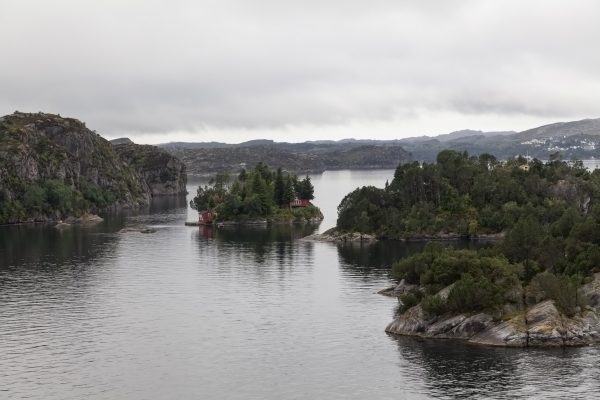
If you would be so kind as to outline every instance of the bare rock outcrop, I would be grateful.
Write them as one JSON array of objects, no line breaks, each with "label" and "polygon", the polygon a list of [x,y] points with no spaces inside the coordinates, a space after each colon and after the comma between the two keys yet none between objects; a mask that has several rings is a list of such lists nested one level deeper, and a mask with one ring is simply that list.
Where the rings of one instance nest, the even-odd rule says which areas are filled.
[{"label": "bare rock outcrop", "polygon": [[[583,286],[580,291],[590,305],[570,317],[560,311],[553,300],[542,301],[525,310],[517,310],[512,317],[506,319],[496,318],[488,313],[468,314],[447,314],[439,316],[428,316],[419,304],[399,315],[386,327],[386,332],[394,334],[427,338],[460,339],[475,344],[510,347],[563,347],[582,346],[600,343],[600,309],[597,302],[600,297],[600,274],[596,274],[593,281]],[[448,286],[436,295],[442,297],[450,291]]]}]

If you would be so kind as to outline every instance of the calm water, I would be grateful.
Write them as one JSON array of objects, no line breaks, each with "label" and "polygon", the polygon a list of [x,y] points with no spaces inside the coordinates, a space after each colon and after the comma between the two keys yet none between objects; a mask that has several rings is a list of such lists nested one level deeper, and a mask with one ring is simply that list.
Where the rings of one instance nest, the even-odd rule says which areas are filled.
[{"label": "calm water", "polygon": [[[98,226],[61,231],[42,227],[0,227],[0,398],[13,399],[388,399],[457,398],[597,398],[600,392],[600,350],[596,348],[544,351],[526,351],[470,346],[455,342],[422,341],[387,336],[383,329],[393,316],[396,301],[373,293],[389,284],[389,261],[416,250],[397,243],[385,243],[366,248],[297,241],[302,236],[335,224],[335,208],[343,195],[361,184],[382,185],[392,171],[351,172],[339,171],[313,177],[318,197],[315,201],[327,215],[321,227],[282,227],[271,229],[213,230],[184,227],[182,222],[195,216],[181,199],[156,204],[147,213],[113,216]],[[157,233],[144,234],[126,229],[153,226]]]}]

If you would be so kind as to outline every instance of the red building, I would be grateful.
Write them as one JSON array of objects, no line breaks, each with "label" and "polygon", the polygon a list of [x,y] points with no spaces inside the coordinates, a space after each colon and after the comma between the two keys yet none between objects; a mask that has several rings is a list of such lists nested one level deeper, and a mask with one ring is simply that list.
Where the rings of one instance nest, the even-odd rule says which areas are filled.
[{"label": "red building", "polygon": [[208,225],[212,224],[214,219],[214,214],[211,212],[206,210],[204,211],[199,212],[199,224],[202,225]]},{"label": "red building", "polygon": [[290,203],[290,207],[293,208],[303,208],[312,205],[310,201],[305,199],[295,199],[291,202]]}]

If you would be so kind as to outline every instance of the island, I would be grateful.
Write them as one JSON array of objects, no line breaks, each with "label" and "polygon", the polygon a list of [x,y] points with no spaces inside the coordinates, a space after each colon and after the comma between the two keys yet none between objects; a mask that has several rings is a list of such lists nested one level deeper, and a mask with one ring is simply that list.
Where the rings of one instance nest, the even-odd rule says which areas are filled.
[{"label": "island", "polygon": [[314,206],[311,202],[314,198],[314,188],[308,175],[300,181],[295,174],[285,173],[280,167],[275,171],[271,170],[266,164],[259,162],[254,168],[248,171],[243,169],[235,176],[225,173],[219,174],[206,185],[198,187],[196,195],[190,202],[191,207],[199,212],[198,225],[210,225],[214,224],[218,226],[244,224],[295,223],[318,223],[323,219],[323,215],[318,207]]},{"label": "island", "polygon": [[[589,172],[579,161],[569,163],[555,159],[545,163],[520,157],[502,162],[487,154],[472,158],[466,152],[446,151],[439,152],[436,163],[401,165],[396,169],[393,180],[383,188],[363,187],[347,195],[338,207],[339,215],[336,229],[327,235],[368,234],[381,239],[430,240],[423,251],[398,261],[392,268],[392,276],[400,283],[382,293],[399,297],[398,315],[386,329],[388,333],[439,339],[460,339],[472,343],[512,347],[579,346],[600,342],[600,171]],[[477,250],[457,249],[445,242],[430,239],[476,239],[493,237]]]},{"label": "island", "polygon": [[113,144],[85,126],[84,122],[71,118],[66,118],[54,114],[17,112],[0,118],[0,224],[7,224],[31,222],[80,222],[96,222],[100,220],[94,214],[115,209],[147,206],[153,197],[185,195],[186,191],[186,166],[175,157],[154,146],[141,146],[128,141]]}]

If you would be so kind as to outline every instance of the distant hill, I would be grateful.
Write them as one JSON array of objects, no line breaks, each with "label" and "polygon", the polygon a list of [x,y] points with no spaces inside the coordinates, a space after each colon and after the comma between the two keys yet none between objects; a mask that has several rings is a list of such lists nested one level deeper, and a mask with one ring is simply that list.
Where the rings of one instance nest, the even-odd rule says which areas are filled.
[{"label": "distant hill", "polygon": [[565,159],[581,159],[600,158],[600,119],[587,119],[578,121],[554,123],[520,132],[485,132],[469,130],[465,130],[429,138],[425,137],[403,139],[399,142],[406,150],[410,152],[415,160],[430,161],[435,160],[436,154],[443,149],[449,149],[468,152],[475,155],[483,153],[490,153],[501,159],[506,159],[521,155],[527,155],[541,159],[548,159],[550,155],[557,152]]},{"label": "distant hill", "polygon": [[490,132],[466,129],[436,136],[422,136],[389,140],[360,139],[326,140],[308,141],[300,143],[275,142],[271,140],[254,140],[237,144],[210,142],[189,143],[179,142],[158,145],[185,161],[190,173],[203,175],[228,170],[238,170],[241,164],[251,166],[262,160],[276,167],[281,167],[295,173],[316,172],[333,169],[395,168],[398,163],[414,160],[432,162],[441,150],[448,149],[459,151],[466,151],[474,155],[489,153],[500,159],[506,159],[521,155],[527,155],[541,159],[548,159],[550,154],[559,152],[564,159],[579,159],[600,158],[600,119],[586,119],[581,121],[563,122],[538,127],[521,132],[507,131],[494,131]]},{"label": "distant hill", "polygon": [[238,171],[242,168],[251,168],[259,162],[264,162],[275,168],[281,168],[287,171],[298,174],[319,172],[335,169],[377,169],[394,168],[400,163],[410,161],[410,154],[399,146],[370,145],[358,144],[349,146],[337,144],[300,143],[296,144],[271,142],[270,144],[260,144],[256,143],[241,145],[231,145],[224,147],[174,147],[170,145],[162,147],[183,161],[186,165],[189,173],[195,175],[212,175],[219,172],[230,171]]},{"label": "distant hill", "polygon": [[466,129],[466,130],[455,131],[447,134],[442,134],[435,137],[438,141],[445,142],[453,140],[469,138],[470,137],[485,137],[506,136],[515,134],[518,132],[512,131],[484,132],[483,131]]},{"label": "distant hill", "polygon": [[586,119],[578,121],[566,122],[560,122],[542,126],[521,132],[517,136],[522,139],[551,138],[570,137],[580,135],[600,136],[600,118],[596,119]]}]

